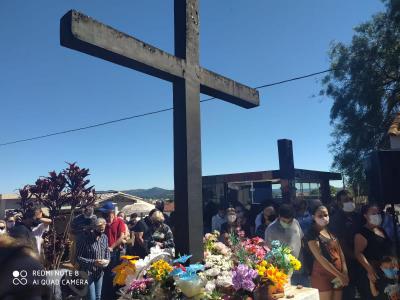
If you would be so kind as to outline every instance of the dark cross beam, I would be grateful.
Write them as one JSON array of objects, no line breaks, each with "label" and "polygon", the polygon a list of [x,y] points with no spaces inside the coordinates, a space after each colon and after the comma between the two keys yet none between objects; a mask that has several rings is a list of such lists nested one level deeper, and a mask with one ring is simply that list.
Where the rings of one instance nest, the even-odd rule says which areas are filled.
[{"label": "dark cross beam", "polygon": [[165,52],[153,46],[112,28],[76,11],[69,11],[61,20],[60,34],[61,45],[166,80],[173,82],[173,104],[174,108],[173,119],[174,141],[174,170],[176,222],[176,233],[175,238],[177,253],[185,254],[189,253],[193,254],[193,259],[197,261],[203,258],[202,240],[203,228],[202,201],[201,145],[200,124],[200,92],[221,99],[245,108],[252,108],[259,105],[259,96],[256,90],[215,73],[199,66],[199,25],[198,0],[174,0],[174,18],[175,56]]}]

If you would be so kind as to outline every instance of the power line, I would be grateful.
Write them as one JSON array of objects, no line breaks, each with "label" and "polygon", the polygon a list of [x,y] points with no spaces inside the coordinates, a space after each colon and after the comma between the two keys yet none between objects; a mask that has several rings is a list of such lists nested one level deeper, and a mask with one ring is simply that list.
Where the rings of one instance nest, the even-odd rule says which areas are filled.
[{"label": "power line", "polygon": [[[168,111],[173,110],[173,106],[169,108],[163,109],[146,113],[130,116],[122,118],[100,123],[98,123],[91,125],[63,131],[56,132],[34,137],[23,139],[2,143],[0,143],[0,146],[4,146],[30,141],[47,138],[53,136],[65,134],[89,129],[97,127],[105,126],[111,124],[129,120],[147,116],[156,114]],[[307,78],[333,71],[333,69],[329,69],[322,71],[288,79],[255,87],[254,89],[260,89],[277,85]],[[199,101],[201,102],[205,102],[216,99],[215,97],[205,99]]]}]

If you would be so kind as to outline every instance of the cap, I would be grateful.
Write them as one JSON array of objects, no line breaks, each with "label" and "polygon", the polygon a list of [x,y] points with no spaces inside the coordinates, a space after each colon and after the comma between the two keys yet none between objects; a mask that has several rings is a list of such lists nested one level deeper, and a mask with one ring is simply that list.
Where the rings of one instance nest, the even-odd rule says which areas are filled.
[{"label": "cap", "polygon": [[115,210],[115,206],[112,202],[108,201],[103,204],[103,205],[99,210],[99,211],[104,212],[108,212],[113,211]]}]

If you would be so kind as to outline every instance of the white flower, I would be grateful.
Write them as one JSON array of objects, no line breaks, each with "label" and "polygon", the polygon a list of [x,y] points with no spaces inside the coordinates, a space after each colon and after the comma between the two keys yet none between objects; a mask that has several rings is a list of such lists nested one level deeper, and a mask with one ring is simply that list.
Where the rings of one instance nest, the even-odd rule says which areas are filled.
[{"label": "white flower", "polygon": [[231,271],[225,271],[221,273],[216,280],[216,285],[222,287],[228,287],[233,285],[232,280],[232,275]]},{"label": "white flower", "polygon": [[215,281],[213,280],[209,281],[208,281],[205,287],[205,292],[207,293],[211,293],[215,290],[216,286]]},{"label": "white flower", "polygon": [[214,277],[220,274],[221,270],[220,272],[220,269],[216,268],[213,268],[209,269],[204,272],[206,276]]}]

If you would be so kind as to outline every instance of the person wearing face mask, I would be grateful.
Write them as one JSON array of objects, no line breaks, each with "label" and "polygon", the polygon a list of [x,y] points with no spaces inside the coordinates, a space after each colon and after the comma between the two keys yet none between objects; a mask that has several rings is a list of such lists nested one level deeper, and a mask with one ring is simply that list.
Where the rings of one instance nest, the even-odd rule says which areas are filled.
[{"label": "person wearing face mask", "polygon": [[151,229],[152,223],[151,218],[153,214],[157,211],[159,210],[155,209],[154,209],[149,212],[149,215],[144,218],[139,220],[133,228],[134,236],[134,243],[132,249],[132,255],[138,256],[141,258],[143,258],[149,254],[149,250],[148,246],[146,242],[150,239],[152,234]]},{"label": "person wearing face mask", "polygon": [[276,219],[276,215],[275,210],[273,206],[268,206],[264,208],[263,213],[261,217],[261,221],[262,223],[257,227],[256,232],[256,236],[260,237],[260,238],[264,239],[265,235],[265,231],[268,226]]},{"label": "person wearing face mask", "polygon": [[328,226],[330,231],[338,238],[345,257],[349,276],[349,283],[343,290],[343,299],[354,299],[356,294],[356,286],[358,267],[358,263],[354,253],[354,237],[360,228],[361,226],[361,215],[355,211],[355,203],[349,191],[345,190],[341,190],[336,194],[337,205],[337,209],[335,214],[331,218]]},{"label": "person wearing face mask", "polygon": [[93,300],[99,300],[101,299],[104,270],[108,265],[110,261],[110,251],[108,245],[108,237],[104,234],[106,226],[106,220],[102,218],[97,218],[91,231],[87,231],[77,239],[77,245],[76,249],[78,266],[80,271],[85,271],[88,275],[88,284],[89,286],[88,299]]},{"label": "person wearing face mask", "polygon": [[299,258],[301,247],[301,241],[303,237],[303,231],[302,231],[298,221],[294,217],[294,210],[292,205],[288,204],[282,204],[279,208],[279,217],[273,222],[268,226],[265,232],[265,240],[268,247],[271,247],[271,242],[274,240],[278,240],[282,243],[288,246],[292,249],[292,254],[297,258]]},{"label": "person wearing face mask", "polygon": [[[301,252],[302,244],[302,239],[304,235],[299,223],[294,217],[295,214],[293,206],[289,204],[282,204],[279,208],[279,217],[266,228],[265,233],[265,241],[267,245],[271,249],[272,241],[277,240],[283,244],[288,246],[292,251],[292,255],[299,259],[301,262],[302,258]],[[303,276],[301,272],[297,271],[292,274],[291,283],[294,285],[308,285],[307,283],[308,281],[307,276]]]},{"label": "person wearing face mask", "polygon": [[234,208],[230,207],[229,207],[226,212],[226,222],[221,225],[221,233],[220,238],[221,236],[221,241],[228,245],[229,243],[229,236],[233,233],[239,234],[241,230],[240,224],[238,222],[237,214]]},{"label": "person wearing face mask", "polygon": [[370,287],[371,293],[375,300],[385,300],[400,299],[400,285],[398,284],[399,272],[399,268],[398,261],[393,258],[394,257],[384,256],[379,263],[379,267],[377,270],[378,278],[375,283],[370,280]]},{"label": "person wearing face mask", "polygon": [[37,254],[38,251],[36,239],[31,229],[34,223],[35,215],[35,209],[27,209],[21,216],[17,218],[21,219],[9,230],[9,235],[14,238],[26,244],[33,249]]},{"label": "person wearing face mask", "polygon": [[169,226],[165,222],[164,216],[162,212],[157,210],[152,214],[150,218],[151,224],[150,229],[150,233],[148,236],[148,240],[145,240],[148,249],[152,248],[157,246],[163,249],[172,254],[174,253],[174,248],[175,246],[172,232]]},{"label": "person wearing face mask", "polygon": [[222,204],[220,204],[218,208],[218,210],[217,214],[212,217],[211,224],[211,230],[221,232],[221,228],[222,224],[226,222],[226,207]]},{"label": "person wearing face mask", "polygon": [[3,235],[7,234],[6,222],[4,220],[0,220],[0,236]]},{"label": "person wearing face mask", "polygon": [[378,276],[376,272],[380,259],[384,256],[390,256],[393,252],[391,240],[387,236],[385,232],[381,227],[382,219],[380,211],[378,206],[374,204],[367,204],[362,207],[361,212],[363,217],[364,225],[355,236],[354,241],[354,253],[359,263],[358,280],[357,286],[363,300],[364,299],[372,299],[372,296],[370,288],[370,281],[376,283]]},{"label": "person wearing face mask", "polygon": [[79,215],[74,218],[71,224],[70,239],[71,242],[70,247],[70,251],[69,255],[70,261],[73,265],[76,263],[76,240],[86,233],[91,231],[95,222],[97,218],[94,214],[94,208],[91,206],[87,206],[89,207],[84,208],[83,212]]},{"label": "person wearing face mask", "polygon": [[104,271],[104,278],[103,282],[102,291],[104,298],[109,299],[114,299],[119,288],[113,286],[113,279],[115,275],[111,270],[120,263],[121,250],[123,249],[124,242],[126,238],[126,225],[123,220],[118,217],[117,218],[115,205],[110,201],[106,201],[103,205],[99,210],[102,214],[102,217],[106,220],[105,235],[107,236],[109,249],[111,253],[110,256],[110,263]]},{"label": "person wearing face mask", "polygon": [[338,240],[328,229],[329,219],[328,209],[324,206],[318,205],[312,209],[313,225],[307,233],[305,237],[306,246],[305,257],[307,260],[305,264],[311,271],[311,286],[319,290],[319,295],[321,300],[342,300],[342,288],[348,285],[349,280],[346,263],[342,249]]}]

